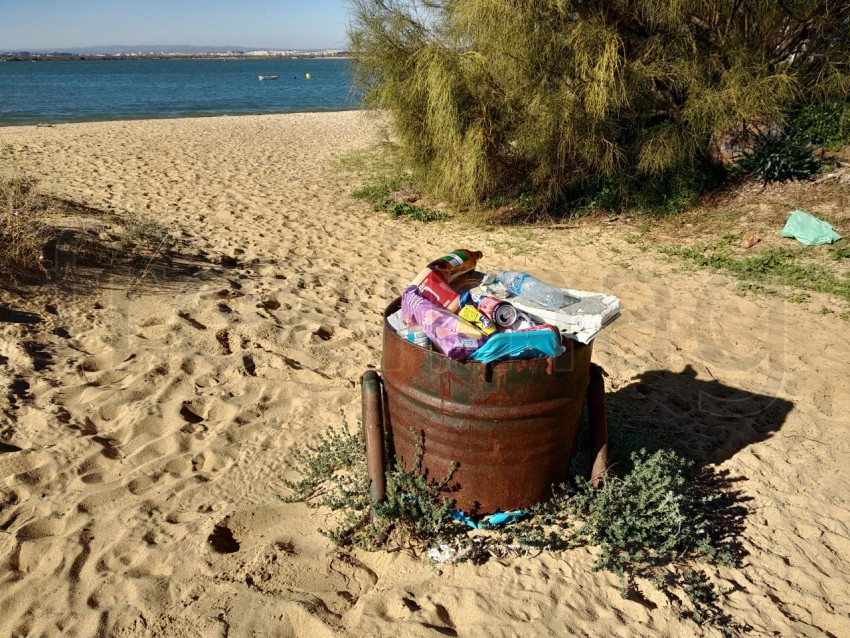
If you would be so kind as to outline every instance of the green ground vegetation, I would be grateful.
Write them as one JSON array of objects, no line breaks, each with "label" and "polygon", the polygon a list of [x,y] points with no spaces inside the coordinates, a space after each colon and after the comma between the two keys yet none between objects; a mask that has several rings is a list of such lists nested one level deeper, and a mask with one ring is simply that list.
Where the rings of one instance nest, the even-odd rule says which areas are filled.
[{"label": "green ground vegetation", "polygon": [[448,218],[448,212],[420,206],[407,201],[399,201],[394,199],[393,195],[411,187],[402,180],[390,180],[371,184],[352,192],[353,198],[369,202],[375,211],[383,211],[391,218],[406,218],[424,222],[444,220]]},{"label": "green ground vegetation", "polygon": [[375,211],[385,212],[390,218],[406,218],[424,222],[445,220],[450,216],[448,212],[432,207],[422,205],[419,201],[421,194],[414,186],[410,176],[398,154],[396,148],[386,141],[365,150],[352,153],[341,159],[337,168],[344,174],[365,177],[367,184],[352,191],[352,197],[369,203]]},{"label": "green ground vegetation", "polygon": [[736,248],[738,238],[730,234],[725,234],[715,241],[698,243],[692,246],[663,246],[659,250],[666,255],[680,259],[695,266],[730,275],[740,280],[744,287],[738,290],[758,291],[758,287],[766,284],[784,286],[799,290],[825,293],[850,302],[850,277],[846,271],[842,273],[830,264],[842,265],[850,253],[846,247],[841,244],[824,248],[829,251],[829,260],[813,261],[811,249],[781,247],[758,250],[754,253],[741,254]]},{"label": "green ground vegetation", "polygon": [[[408,469],[394,458],[386,475],[387,497],[384,503],[371,503],[362,437],[343,428],[327,430],[313,442],[294,450],[290,466],[296,478],[284,481],[288,501],[305,501],[310,507],[324,509],[336,524],[331,530],[319,530],[340,546],[355,546],[369,550],[407,550],[417,554],[433,549],[453,561],[482,562],[493,556],[506,557],[541,552],[561,552],[587,544],[600,549],[594,570],[609,570],[620,576],[623,596],[641,596],[639,580],[649,581],[665,593],[679,614],[731,633],[736,625],[721,609],[723,591],[707,575],[704,565],[737,565],[741,554],[737,538],[743,513],[726,477],[706,470],[697,471],[693,463],[670,449],[655,447],[658,440],[652,432],[626,431],[614,435],[618,440],[631,439],[637,445],[650,441],[650,448],[627,452],[633,446],[623,445],[622,476],[611,474],[601,488],[594,488],[578,474],[549,500],[531,507],[517,523],[477,532],[453,519],[452,472],[446,477],[429,477],[422,469],[422,444]],[[618,430],[617,420],[612,421],[612,434]]]}]

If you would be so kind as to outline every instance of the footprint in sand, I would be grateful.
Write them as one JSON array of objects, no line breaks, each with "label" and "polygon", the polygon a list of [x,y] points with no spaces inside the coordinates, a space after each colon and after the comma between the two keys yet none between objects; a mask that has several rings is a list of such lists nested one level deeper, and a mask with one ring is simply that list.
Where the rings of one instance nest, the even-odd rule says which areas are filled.
[{"label": "footprint in sand", "polygon": [[36,451],[21,450],[13,446],[3,445],[6,449],[11,451],[0,452],[0,480],[12,476],[22,475],[31,473],[47,464],[51,458],[46,452]]},{"label": "footprint in sand", "polygon": [[[352,608],[363,595],[374,587],[377,582],[377,574],[353,557],[343,553],[327,556],[300,555],[292,545],[285,542],[277,542],[258,551],[254,559],[233,576],[263,594],[308,605],[320,616],[337,619]],[[243,549],[237,529],[220,528],[218,542],[229,541],[223,548],[233,552],[241,552]]]}]

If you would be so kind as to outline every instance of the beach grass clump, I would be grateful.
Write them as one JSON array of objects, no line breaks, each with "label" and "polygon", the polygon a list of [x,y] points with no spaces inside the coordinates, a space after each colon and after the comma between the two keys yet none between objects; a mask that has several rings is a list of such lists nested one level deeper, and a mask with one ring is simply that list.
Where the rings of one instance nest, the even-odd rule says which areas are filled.
[{"label": "beach grass clump", "polygon": [[42,276],[44,270],[42,264],[44,249],[55,233],[49,220],[59,214],[59,209],[54,200],[39,193],[34,180],[22,178],[0,180],[0,276],[14,278],[30,278]]},{"label": "beach grass clump", "polygon": [[370,501],[363,437],[344,428],[321,433],[315,441],[293,451],[291,468],[299,478],[284,481],[288,501],[305,501],[310,507],[329,509],[337,525],[329,531],[319,530],[340,546],[355,546],[371,550],[407,550],[428,555],[436,560],[482,562],[493,556],[506,557],[545,551],[558,552],[581,546],[593,546],[601,550],[593,569],[612,571],[621,578],[623,596],[639,595],[638,579],[649,580],[665,593],[680,616],[708,623],[728,633],[734,625],[719,607],[723,594],[700,565],[737,565],[741,555],[739,537],[745,512],[724,477],[707,469],[697,473],[693,463],[669,449],[631,453],[628,471],[621,477],[610,474],[599,489],[579,477],[558,489],[550,499],[527,508],[522,517],[511,525],[488,528],[484,533],[461,524],[453,517],[452,472],[436,481],[422,471],[422,440],[417,446],[416,458],[408,471],[397,459],[392,459],[386,474],[386,500],[377,504]]},{"label": "beach grass clump", "polygon": [[[602,182],[611,184],[605,207],[633,206],[636,192],[654,182],[664,195],[666,185],[702,168],[717,141],[747,131],[772,130],[809,103],[846,102],[850,87],[848,24],[850,4],[801,0],[793,3],[729,2],[722,0],[635,1],[571,0],[508,3],[483,0],[456,2],[353,0],[350,40],[356,83],[364,92],[366,106],[390,116],[400,152],[414,182],[432,197],[462,208],[527,191],[533,192],[534,207],[569,214],[572,196]],[[674,195],[661,203],[677,209],[691,198]]]},{"label": "beach grass clump", "polygon": [[133,277],[136,282],[168,273],[176,241],[170,229],[162,222],[130,214],[119,217],[45,195],[37,189],[37,181],[31,178],[0,179],[0,276],[23,283],[33,283],[59,279],[89,271],[105,269]]}]

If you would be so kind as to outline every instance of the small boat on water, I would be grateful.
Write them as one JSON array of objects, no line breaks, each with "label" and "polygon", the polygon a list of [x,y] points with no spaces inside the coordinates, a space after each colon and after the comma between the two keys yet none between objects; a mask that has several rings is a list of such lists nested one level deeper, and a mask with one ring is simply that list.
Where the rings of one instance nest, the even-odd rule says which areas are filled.
[{"label": "small boat on water", "polygon": [[260,81],[269,80],[277,80],[279,76],[275,75],[260,75],[258,76]]}]

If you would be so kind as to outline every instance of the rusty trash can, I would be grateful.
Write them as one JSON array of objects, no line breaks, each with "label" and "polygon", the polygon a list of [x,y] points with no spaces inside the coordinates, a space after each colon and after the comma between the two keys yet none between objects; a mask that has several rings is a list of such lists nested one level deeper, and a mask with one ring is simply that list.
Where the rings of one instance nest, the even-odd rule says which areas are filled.
[{"label": "rusty trash can", "polygon": [[421,348],[396,335],[385,319],[400,308],[400,299],[396,299],[384,312],[382,378],[374,371],[365,372],[362,379],[364,432],[372,498],[378,501],[384,498],[386,460],[395,454],[409,470],[415,461],[417,438],[423,446],[422,468],[432,479],[442,480],[455,462],[459,464],[451,482],[460,486],[452,495],[458,508],[468,513],[483,514],[526,507],[552,496],[552,487],[566,481],[570,462],[576,451],[582,410],[587,398],[590,421],[590,441],[593,458],[592,480],[600,481],[608,466],[608,450],[602,370],[591,363],[592,345],[568,341],[566,352],[556,358],[546,357],[488,363],[454,361],[438,352]]}]

